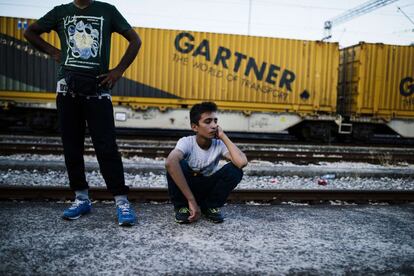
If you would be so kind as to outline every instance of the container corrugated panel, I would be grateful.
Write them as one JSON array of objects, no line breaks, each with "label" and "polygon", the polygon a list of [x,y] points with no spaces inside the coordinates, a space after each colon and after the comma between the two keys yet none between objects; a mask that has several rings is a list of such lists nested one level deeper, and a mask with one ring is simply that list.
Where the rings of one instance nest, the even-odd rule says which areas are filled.
[{"label": "container corrugated panel", "polygon": [[[0,73],[0,90],[11,91],[22,91],[26,92],[30,91],[45,92],[56,91],[56,77],[57,65],[53,59],[47,55],[36,50],[25,41],[23,34],[26,27],[35,21],[30,19],[5,17],[0,17]],[[45,40],[60,49],[60,43],[57,35],[54,31],[50,33],[41,35]]]},{"label": "container corrugated panel", "polygon": [[[223,101],[237,103],[250,107],[259,106],[265,108],[282,111],[286,110],[295,111],[311,112],[315,110],[331,112],[336,111],[336,94],[338,73],[339,51],[337,44],[297,40],[197,32],[140,28],[136,28],[143,42],[143,46],[138,58],[125,73],[125,77],[152,88],[169,93],[182,99]],[[118,35],[114,35],[113,43],[118,47],[112,47],[112,61],[111,66],[115,66],[122,56],[126,45],[125,39]],[[135,96],[137,92],[123,89],[124,96]]]},{"label": "container corrugated panel", "polygon": [[344,100],[339,102],[340,110],[350,116],[372,116],[375,118],[387,119],[394,118],[414,118],[414,46],[403,46],[361,43],[341,50],[340,58],[341,64],[339,90],[340,98]]},{"label": "container corrugated panel", "polygon": [[[197,101],[216,101],[232,109],[276,111],[290,111],[311,114],[318,112],[332,113],[336,111],[336,96],[339,60],[339,51],[337,43],[326,43],[309,41],[185,31],[144,28],[135,28],[143,42],[138,58],[134,61],[114,88],[113,96],[124,96],[125,101],[135,101],[134,97],[146,98],[145,103],[178,103],[183,105]],[[35,50],[23,39],[23,30],[18,28],[19,24],[23,19],[1,17],[1,39],[6,42],[1,44],[1,56],[8,60],[0,65],[1,71],[0,90],[33,91],[54,91],[56,70],[56,65],[51,58]],[[113,34],[111,50],[111,68],[117,64],[126,50],[128,43],[121,35]],[[54,46],[60,47],[56,33],[52,32],[42,36]],[[29,25],[33,20],[26,20]]]}]

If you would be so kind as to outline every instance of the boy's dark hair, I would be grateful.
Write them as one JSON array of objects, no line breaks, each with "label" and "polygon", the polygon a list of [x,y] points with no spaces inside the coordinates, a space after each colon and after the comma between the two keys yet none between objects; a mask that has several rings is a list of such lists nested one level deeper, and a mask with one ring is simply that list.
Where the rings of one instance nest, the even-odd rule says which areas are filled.
[{"label": "boy's dark hair", "polygon": [[198,125],[198,123],[201,117],[201,114],[207,112],[216,112],[217,110],[217,105],[213,102],[203,102],[193,106],[190,111],[190,120],[191,124],[195,124]]}]

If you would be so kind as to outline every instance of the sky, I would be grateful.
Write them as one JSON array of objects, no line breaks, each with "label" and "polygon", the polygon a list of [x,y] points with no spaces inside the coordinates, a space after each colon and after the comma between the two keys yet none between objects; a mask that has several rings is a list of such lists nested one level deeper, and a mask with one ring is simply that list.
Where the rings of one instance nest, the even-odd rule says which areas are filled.
[{"label": "sky", "polygon": [[[369,0],[349,0],[345,1],[331,0],[117,0],[110,0],[105,2],[115,5],[132,26],[140,27],[186,30],[286,38],[308,40],[321,40],[324,36],[323,27],[325,21],[332,19],[348,10],[367,2]],[[393,3],[370,12],[333,27],[331,42],[338,42],[341,47],[353,45],[362,41],[366,42],[402,45],[409,45],[414,42],[414,0],[399,0]],[[48,0],[37,1],[19,0],[0,0],[0,15],[27,18],[39,18],[54,6],[70,1]]]}]

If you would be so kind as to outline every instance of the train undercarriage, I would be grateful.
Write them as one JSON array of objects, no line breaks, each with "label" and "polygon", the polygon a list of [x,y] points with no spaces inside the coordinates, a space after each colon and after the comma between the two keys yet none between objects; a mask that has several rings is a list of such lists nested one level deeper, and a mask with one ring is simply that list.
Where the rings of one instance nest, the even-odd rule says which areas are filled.
[{"label": "train undercarriage", "polygon": [[[273,113],[253,112],[248,114],[238,111],[220,111],[218,115],[220,124],[226,132],[236,134],[240,137],[245,133],[247,137],[270,137],[274,134],[288,134],[300,141],[314,141],[327,143],[336,142],[368,141],[376,135],[390,136],[394,139],[405,138],[414,138],[412,121],[394,123],[400,126],[400,132],[408,135],[402,135],[391,128],[389,123],[378,121],[373,122],[366,119],[358,121],[352,121],[348,118],[336,117],[327,115],[308,117],[302,117],[296,114],[284,113]],[[114,116],[116,128],[124,134],[136,134],[137,130],[158,133],[191,133],[189,121],[188,108],[161,110],[157,108],[149,108],[145,110],[135,110],[126,106],[114,106]],[[31,106],[8,103],[0,109],[0,128],[3,133],[17,132],[52,133],[58,133],[58,122],[56,109],[52,104]]]}]

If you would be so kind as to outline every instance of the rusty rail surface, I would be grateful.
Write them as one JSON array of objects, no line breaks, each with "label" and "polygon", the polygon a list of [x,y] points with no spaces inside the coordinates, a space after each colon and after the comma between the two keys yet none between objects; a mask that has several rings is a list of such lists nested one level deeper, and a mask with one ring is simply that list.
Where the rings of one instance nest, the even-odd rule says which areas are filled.
[{"label": "rusty rail surface", "polygon": [[[357,203],[379,202],[400,203],[414,202],[414,190],[280,190],[242,189],[235,190],[230,194],[228,202],[246,202],[253,201],[270,203],[295,202],[318,203],[330,201],[347,201]],[[0,188],[0,200],[72,200],[74,195],[72,191],[67,187],[40,187],[4,186]],[[128,196],[131,200],[140,201],[169,201],[167,188],[131,188]],[[104,188],[90,188],[90,197],[95,200],[113,200],[113,196]]]}]

